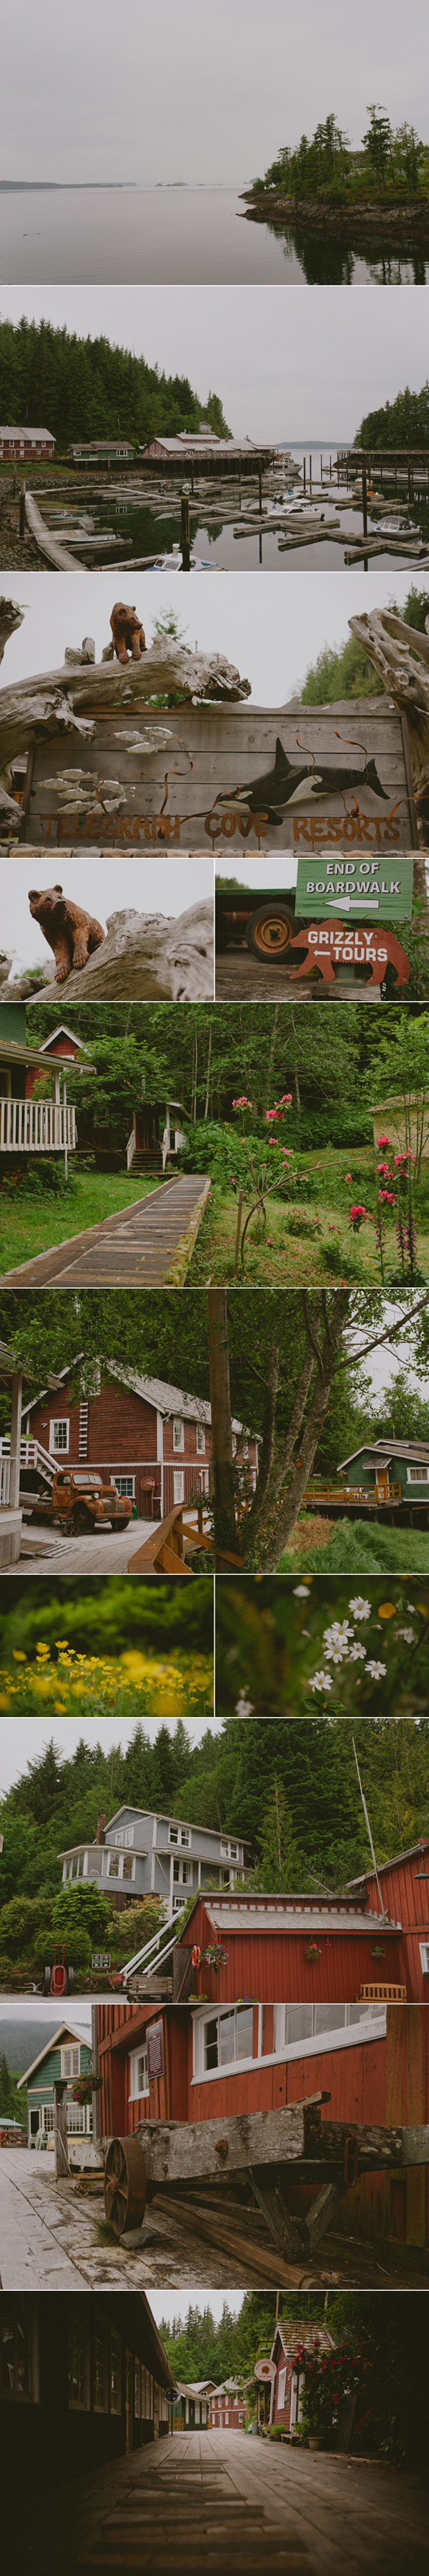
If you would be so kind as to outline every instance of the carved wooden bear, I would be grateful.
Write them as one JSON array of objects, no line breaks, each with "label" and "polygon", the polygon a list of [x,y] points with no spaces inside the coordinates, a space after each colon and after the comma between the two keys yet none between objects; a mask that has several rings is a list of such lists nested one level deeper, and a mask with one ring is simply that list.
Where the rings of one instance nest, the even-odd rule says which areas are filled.
[{"label": "carved wooden bear", "polygon": [[65,895],[60,884],[49,889],[29,891],[29,903],[31,916],[37,921],[55,956],[55,981],[61,983],[66,980],[73,968],[78,970],[84,967],[91,953],[104,942],[105,933],[98,921]]},{"label": "carved wooden bear", "polygon": [[110,619],[115,654],[122,664],[126,664],[129,652],[134,660],[138,661],[146,649],[144,632],[141,622],[136,613],[135,607],[129,607],[119,601],[113,607]]}]

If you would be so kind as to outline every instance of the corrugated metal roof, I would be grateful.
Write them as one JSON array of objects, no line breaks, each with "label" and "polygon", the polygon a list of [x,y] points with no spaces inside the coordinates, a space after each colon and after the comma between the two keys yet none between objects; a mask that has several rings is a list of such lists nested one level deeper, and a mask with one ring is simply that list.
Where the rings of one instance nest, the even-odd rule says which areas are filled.
[{"label": "corrugated metal roof", "polygon": [[26,422],[23,426],[19,424],[0,426],[0,439],[18,439],[22,441],[35,440],[46,440],[53,444],[56,443],[52,433],[44,427],[30,427]]}]

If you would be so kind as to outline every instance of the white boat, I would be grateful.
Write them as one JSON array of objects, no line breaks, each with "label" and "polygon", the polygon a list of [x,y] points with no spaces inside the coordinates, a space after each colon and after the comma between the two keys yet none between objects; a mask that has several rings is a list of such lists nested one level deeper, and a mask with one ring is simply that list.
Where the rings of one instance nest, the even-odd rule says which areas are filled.
[{"label": "white boat", "polygon": [[420,537],[420,526],[407,520],[402,520],[398,517],[385,518],[375,521],[375,532],[387,535],[408,538]]}]

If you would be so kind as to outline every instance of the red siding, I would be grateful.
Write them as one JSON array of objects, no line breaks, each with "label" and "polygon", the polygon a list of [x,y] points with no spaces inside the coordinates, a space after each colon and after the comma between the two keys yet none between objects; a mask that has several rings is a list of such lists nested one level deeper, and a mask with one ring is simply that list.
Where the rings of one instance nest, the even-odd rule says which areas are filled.
[{"label": "red siding", "polygon": [[[223,1939],[228,1953],[227,1966],[216,1973],[206,1964],[195,1971],[196,1992],[207,1992],[209,1999],[222,2002],[251,1995],[261,2001],[356,2001],[363,1984],[384,1982],[407,1985],[406,1957],[400,1934],[383,1932],[384,1958],[372,1957],[372,1949],[382,1944],[378,1925],[376,1934],[373,1918],[363,1918],[360,1932],[349,1932],[346,1925],[336,1928],[332,1919],[325,1932],[313,1932],[310,1915],[306,1931],[275,1932],[261,1923],[245,1935],[229,1929],[226,1915]],[[204,1946],[213,1939],[213,1929],[202,1899],[181,1935],[183,1946]],[[318,1945],[320,1956],[311,1964],[305,1954],[313,1939]]]},{"label": "red siding", "polygon": [[[384,1903],[389,1914],[401,1922],[404,1948],[407,1962],[407,1993],[412,2001],[429,2000],[429,1980],[423,1973],[419,1945],[420,1941],[429,1941],[429,1840],[423,1841],[418,1850],[401,1859],[395,1860],[381,1873],[380,1884]],[[368,1876],[368,1897],[370,1906],[374,1912],[380,1911],[375,1877]],[[419,1876],[421,1868],[426,1875]]]},{"label": "red siding", "polygon": [[[100,2071],[104,2074],[100,2122],[102,2135],[129,2134],[140,2127],[145,2117],[202,2122],[281,2107],[322,2091],[331,2097],[322,2116],[352,2123],[394,2126],[425,2124],[429,2118],[429,2037],[425,2010],[396,2006],[387,2008],[387,2037],[274,2065],[263,2065],[200,2084],[192,2084],[193,2053],[192,2022],[188,2009],[164,2008],[163,2014],[108,2004],[99,2008]],[[429,2193],[424,2170],[415,2167],[391,2177],[372,2174],[352,2186],[342,2201],[335,2223],[336,2231],[355,2236],[397,2238],[418,2246],[429,2240]],[[149,2018],[164,2019],[165,2078],[151,2088],[149,2101],[129,2102],[128,2048],[111,2047],[111,2037],[121,2029],[130,2048],[137,2046]],[[292,2186],[291,2210],[304,2215],[309,2191],[297,2183]]]}]

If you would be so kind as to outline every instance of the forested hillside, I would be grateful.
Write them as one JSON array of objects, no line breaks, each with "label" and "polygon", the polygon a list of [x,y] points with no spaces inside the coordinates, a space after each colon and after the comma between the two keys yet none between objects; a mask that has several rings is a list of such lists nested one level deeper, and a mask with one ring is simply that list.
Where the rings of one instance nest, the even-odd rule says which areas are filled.
[{"label": "forested hillside", "polygon": [[364,417],[355,436],[354,446],[374,446],[380,448],[429,447],[429,382],[427,378],[419,393],[411,391],[408,386],[390,403],[388,399],[385,405]]},{"label": "forested hillside", "polygon": [[8,319],[0,323],[0,416],[10,424],[25,422],[50,428],[60,450],[77,438],[115,437],[118,432],[138,444],[146,441],[157,432],[172,436],[182,429],[197,430],[202,416],[221,437],[229,434],[220,397],[211,392],[203,398],[192,389],[186,376],[169,377],[128,350],[111,343],[102,335],[95,339],[79,337],[42,320],[38,325],[23,317],[16,327]]}]

